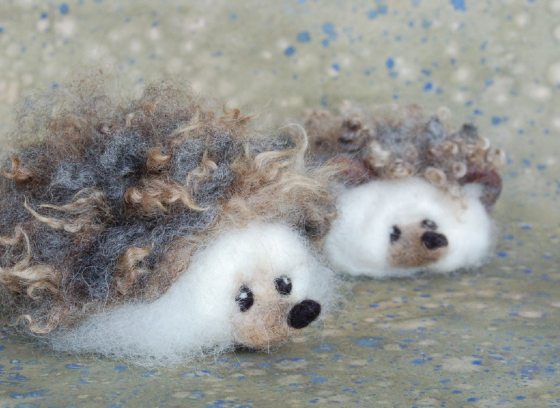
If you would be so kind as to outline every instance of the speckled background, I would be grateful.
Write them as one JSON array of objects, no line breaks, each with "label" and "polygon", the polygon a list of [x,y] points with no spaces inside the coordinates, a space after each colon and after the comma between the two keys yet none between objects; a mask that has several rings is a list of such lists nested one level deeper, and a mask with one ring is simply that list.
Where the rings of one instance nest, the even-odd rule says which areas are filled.
[{"label": "speckled background", "polygon": [[259,0],[230,2],[223,0],[185,1],[82,0],[70,1],[3,0],[0,4],[0,134],[4,136],[13,123],[13,110],[22,94],[55,86],[98,67],[118,75],[118,93],[136,92],[149,80],[169,76],[190,82],[196,91],[213,95],[283,122],[309,106],[335,106],[347,97],[364,103],[417,102],[432,111],[444,105],[451,110],[454,123],[469,119],[509,154],[504,194],[494,213],[501,228],[495,256],[483,270],[451,276],[384,281],[356,280],[347,282],[349,301],[340,312],[293,343],[269,355],[236,353],[170,369],[148,370],[113,361],[53,354],[24,339],[0,334],[0,407],[127,406],[195,406],[226,407],[319,405],[401,407],[560,407],[560,237],[560,167],[560,0],[439,0],[365,1]]}]

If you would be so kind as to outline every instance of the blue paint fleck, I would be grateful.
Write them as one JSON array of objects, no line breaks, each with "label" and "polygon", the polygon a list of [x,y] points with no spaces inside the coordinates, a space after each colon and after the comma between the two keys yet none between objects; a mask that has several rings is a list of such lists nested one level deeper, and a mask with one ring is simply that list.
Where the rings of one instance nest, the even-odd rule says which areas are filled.
[{"label": "blue paint fleck", "polygon": [[10,397],[14,399],[35,398],[42,397],[46,395],[48,390],[42,389],[38,390],[35,390],[27,392],[21,393],[13,392],[9,394]]},{"label": "blue paint fleck", "polygon": [[291,46],[288,46],[284,51],[284,55],[290,57],[295,54],[296,50],[295,47]]},{"label": "blue paint fleck", "polygon": [[519,395],[514,398],[519,401],[524,400],[527,398],[523,395]]},{"label": "blue paint fleck", "polygon": [[456,11],[466,11],[466,1],[464,0],[450,0],[452,5]]},{"label": "blue paint fleck", "polygon": [[5,346],[4,345],[0,345],[0,352],[3,352],[5,350]]},{"label": "blue paint fleck", "polygon": [[337,63],[333,63],[331,66],[331,67],[334,71],[338,73],[339,72],[341,68],[339,64]]},{"label": "blue paint fleck", "polygon": [[322,376],[315,376],[311,379],[311,383],[314,384],[323,384],[327,382],[328,381],[326,377]]},{"label": "blue paint fleck", "polygon": [[128,366],[124,364],[118,364],[114,366],[114,371],[119,372],[119,373],[124,372],[128,370]]},{"label": "blue paint fleck", "polygon": [[40,15],[40,19],[43,20],[48,18],[48,12],[42,12]]},{"label": "blue paint fleck", "polygon": [[430,82],[428,82],[424,84],[423,89],[426,92],[430,92],[433,88],[433,84]]},{"label": "blue paint fleck", "polygon": [[476,402],[480,399],[476,397],[471,397],[466,400],[469,402]]},{"label": "blue paint fleck", "polygon": [[82,364],[70,363],[65,365],[65,368],[73,370],[75,370],[83,368]]},{"label": "blue paint fleck", "polygon": [[309,32],[308,31],[304,31],[297,34],[297,41],[301,43],[309,43],[311,40],[311,36]]},{"label": "blue paint fleck", "polygon": [[498,257],[503,258],[507,258],[508,256],[508,255],[507,251],[499,251],[497,254]]},{"label": "blue paint fleck", "polygon": [[482,360],[474,360],[470,363],[473,365],[477,365],[478,366],[482,365]]},{"label": "blue paint fleck", "polygon": [[378,13],[381,15],[386,15],[388,11],[388,6],[386,5],[380,5],[378,8]]},{"label": "blue paint fleck", "polygon": [[63,15],[67,15],[69,13],[70,9],[68,4],[67,3],[63,3],[59,5],[59,12]]},{"label": "blue paint fleck", "polygon": [[387,68],[388,69],[390,70],[394,68],[395,64],[394,58],[390,57],[386,60],[385,64]]},{"label": "blue paint fleck", "polygon": [[370,10],[367,15],[369,19],[375,19],[378,15],[378,14],[377,10]]},{"label": "blue paint fleck", "polygon": [[491,123],[493,126],[497,126],[501,124],[503,122],[503,118],[498,116],[493,116],[491,119]]},{"label": "blue paint fleck", "polygon": [[327,34],[329,40],[335,40],[337,37],[336,29],[334,24],[330,22],[327,22],[322,25],[322,29],[325,34]]},{"label": "blue paint fleck", "polygon": [[556,369],[555,368],[551,366],[548,366],[543,370],[546,375],[554,375],[556,373]]},{"label": "blue paint fleck", "polygon": [[355,344],[359,346],[359,347],[372,348],[379,348],[382,346],[384,338],[379,336],[375,336],[373,337],[362,337],[355,341]]},{"label": "blue paint fleck", "polygon": [[18,373],[10,373],[8,376],[8,381],[15,382],[24,382],[28,380],[28,378]]},{"label": "blue paint fleck", "polygon": [[424,365],[426,362],[426,360],[422,358],[418,358],[410,361],[411,364],[414,365]]}]

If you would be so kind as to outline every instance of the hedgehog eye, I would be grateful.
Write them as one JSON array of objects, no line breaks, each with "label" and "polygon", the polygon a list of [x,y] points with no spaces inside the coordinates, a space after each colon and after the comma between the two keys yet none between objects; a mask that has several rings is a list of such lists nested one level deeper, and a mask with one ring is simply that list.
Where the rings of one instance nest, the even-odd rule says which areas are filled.
[{"label": "hedgehog eye", "polygon": [[438,228],[437,224],[433,221],[428,219],[424,219],[421,223],[421,227],[427,229],[431,230],[435,230]]},{"label": "hedgehog eye", "polygon": [[399,240],[399,239],[401,235],[401,230],[397,226],[393,226],[392,229],[392,231],[390,235],[390,242],[393,243]]},{"label": "hedgehog eye", "polygon": [[282,276],[276,279],[275,280],[275,287],[278,292],[282,295],[288,295],[291,293],[292,289],[292,283],[290,278],[286,276]]},{"label": "hedgehog eye", "polygon": [[245,312],[251,308],[254,302],[254,297],[253,292],[246,286],[244,285],[240,287],[239,293],[235,299],[239,306],[240,312]]}]

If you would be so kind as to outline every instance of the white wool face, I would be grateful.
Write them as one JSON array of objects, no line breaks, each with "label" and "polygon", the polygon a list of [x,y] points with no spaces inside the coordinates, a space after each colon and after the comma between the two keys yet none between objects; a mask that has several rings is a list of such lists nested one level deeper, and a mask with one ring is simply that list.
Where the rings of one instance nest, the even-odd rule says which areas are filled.
[{"label": "white wool face", "polygon": [[[250,287],[255,297],[254,305],[272,307],[277,303],[292,305],[307,299],[311,299],[321,304],[322,308],[328,305],[332,288],[332,273],[319,264],[300,236],[285,225],[256,223],[242,229],[231,230],[222,234],[206,248],[195,255],[188,269],[166,293],[152,303],[127,304],[107,312],[93,316],[75,328],[53,337],[53,346],[61,351],[98,353],[118,358],[127,358],[143,365],[175,363],[207,353],[217,353],[230,348],[238,342],[236,335],[245,327],[233,324],[243,314],[237,299],[241,286]],[[288,276],[293,286],[289,295],[281,296],[275,288],[275,279]]]},{"label": "white wool face", "polygon": [[[337,205],[339,213],[325,242],[324,250],[327,257],[336,270],[356,275],[366,275],[375,277],[408,276],[420,271],[447,273],[458,269],[478,267],[483,263],[492,248],[494,232],[493,224],[487,212],[479,199],[482,189],[480,185],[473,184],[465,186],[463,190],[463,199],[454,198],[420,178],[406,178],[408,179],[373,181],[363,185],[345,190],[340,195]],[[445,236],[447,245],[439,250],[438,258],[422,265],[395,266],[390,254],[396,242],[391,243],[391,236],[396,225],[400,233],[404,226],[415,227],[421,235],[424,220],[432,221],[437,226],[436,233]],[[405,255],[423,244],[418,239],[418,245],[404,246]],[[424,246],[419,251],[429,252]]]}]

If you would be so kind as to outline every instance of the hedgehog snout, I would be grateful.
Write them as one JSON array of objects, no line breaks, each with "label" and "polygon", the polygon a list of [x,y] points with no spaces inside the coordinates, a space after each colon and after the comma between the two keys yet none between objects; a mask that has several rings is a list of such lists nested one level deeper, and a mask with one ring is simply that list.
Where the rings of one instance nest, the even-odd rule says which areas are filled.
[{"label": "hedgehog snout", "polygon": [[305,300],[292,307],[289,313],[287,318],[289,326],[295,329],[301,329],[306,327],[318,317],[321,311],[321,306],[318,302],[311,300]]},{"label": "hedgehog snout", "polygon": [[448,241],[445,235],[435,232],[431,231],[427,231],[421,236],[421,240],[425,247],[429,250],[435,250],[444,247],[448,247]]}]

